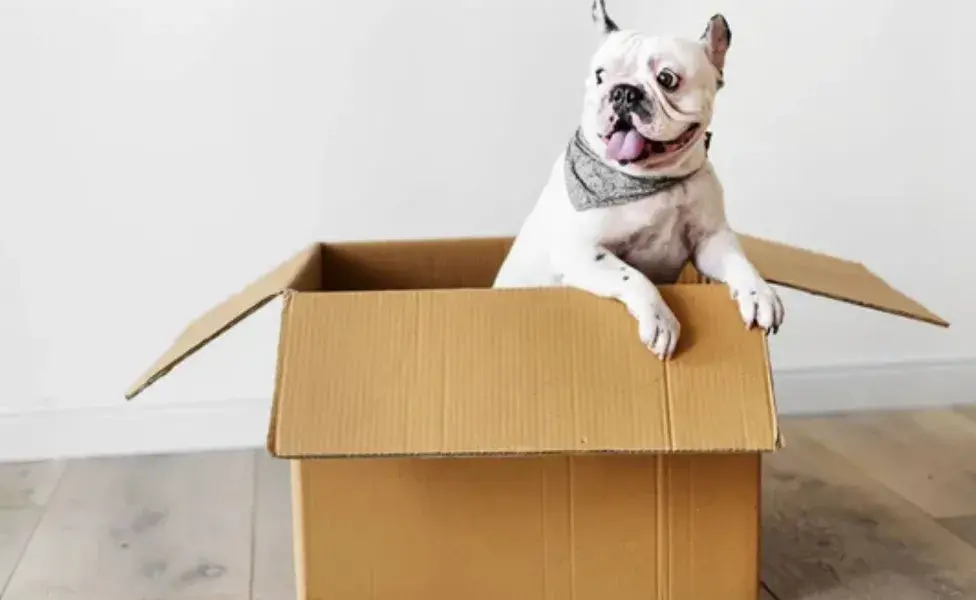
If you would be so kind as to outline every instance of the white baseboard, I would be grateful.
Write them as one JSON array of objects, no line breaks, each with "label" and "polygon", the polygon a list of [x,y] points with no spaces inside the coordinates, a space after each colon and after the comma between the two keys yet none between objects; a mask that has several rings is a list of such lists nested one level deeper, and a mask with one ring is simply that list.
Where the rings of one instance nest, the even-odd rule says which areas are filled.
[{"label": "white baseboard", "polygon": [[[269,400],[243,400],[193,404],[151,405],[136,402],[118,406],[68,410],[46,410],[0,416],[0,462],[111,455],[154,454],[241,448],[264,447],[270,407]],[[781,415],[828,413],[843,411],[936,407],[976,403],[976,363],[975,359],[949,362],[785,370],[775,371],[774,382],[779,411]]]},{"label": "white baseboard", "polygon": [[774,386],[778,410],[781,415],[822,414],[848,411],[925,408],[952,406],[976,403],[976,358],[962,360],[816,368],[774,371]]},{"label": "white baseboard", "polygon": [[168,405],[131,402],[109,407],[35,411],[17,414],[0,415],[0,462],[116,455],[157,454],[256,447],[264,447],[271,401],[242,400]]}]

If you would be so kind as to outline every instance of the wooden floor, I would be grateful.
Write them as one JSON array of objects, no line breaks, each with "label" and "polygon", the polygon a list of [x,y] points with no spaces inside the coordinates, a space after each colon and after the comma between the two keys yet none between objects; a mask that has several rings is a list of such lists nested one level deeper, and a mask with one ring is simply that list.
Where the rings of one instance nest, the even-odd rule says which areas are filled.
[{"label": "wooden floor", "polygon": [[[289,600],[293,597],[287,466],[258,452],[239,452],[0,465],[0,599],[5,600]],[[767,460],[764,504],[765,600],[881,600],[976,599],[976,407],[927,412],[865,414],[785,421],[787,449]]]}]

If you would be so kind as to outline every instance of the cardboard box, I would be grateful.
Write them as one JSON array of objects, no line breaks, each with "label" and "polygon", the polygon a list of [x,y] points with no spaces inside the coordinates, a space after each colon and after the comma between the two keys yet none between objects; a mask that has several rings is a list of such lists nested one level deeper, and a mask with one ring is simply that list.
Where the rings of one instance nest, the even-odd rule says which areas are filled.
[{"label": "cardboard box", "polygon": [[[311,600],[707,600],[755,600],[759,593],[761,455],[781,447],[765,335],[745,328],[725,286],[699,282],[693,268],[661,292],[683,325],[677,356],[661,363],[638,340],[635,323],[622,304],[573,289],[488,290],[512,240],[508,239],[451,240],[313,245],[192,323],[126,394],[130,399],[212,339],[273,298],[284,296],[276,380],[267,446],[274,456],[292,460],[295,548],[299,598]],[[937,325],[948,324],[858,264],[742,235],[747,254],[770,282]]]}]

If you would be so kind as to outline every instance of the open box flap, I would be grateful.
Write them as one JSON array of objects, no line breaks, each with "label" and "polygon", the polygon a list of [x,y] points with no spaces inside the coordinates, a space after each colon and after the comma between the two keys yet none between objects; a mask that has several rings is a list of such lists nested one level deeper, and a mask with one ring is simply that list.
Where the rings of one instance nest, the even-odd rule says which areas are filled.
[{"label": "open box flap", "polygon": [[892,287],[862,264],[746,235],[738,235],[739,239],[745,253],[763,277],[769,282],[837,300],[940,326],[947,327],[949,323],[920,304]]},{"label": "open box flap", "polygon": [[151,367],[130,386],[125,395],[130,400],[191,355],[287,289],[306,290],[315,289],[321,285],[321,248],[319,244],[313,244],[248,285],[239,292],[213,308],[188,325],[171,346]]}]

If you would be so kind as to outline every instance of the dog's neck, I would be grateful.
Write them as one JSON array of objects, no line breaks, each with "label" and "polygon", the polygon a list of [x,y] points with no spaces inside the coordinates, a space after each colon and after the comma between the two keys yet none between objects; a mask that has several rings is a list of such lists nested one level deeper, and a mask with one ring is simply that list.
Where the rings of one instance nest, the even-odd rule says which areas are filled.
[{"label": "dog's neck", "polygon": [[[651,174],[638,176],[625,173],[608,165],[588,144],[581,129],[577,129],[566,150],[564,161],[564,174],[568,195],[574,208],[579,211],[617,206],[639,201],[667,190],[685,181],[697,172],[701,166],[681,175],[673,176],[659,176]],[[704,142],[706,155],[711,141],[711,132],[705,132]]]}]

